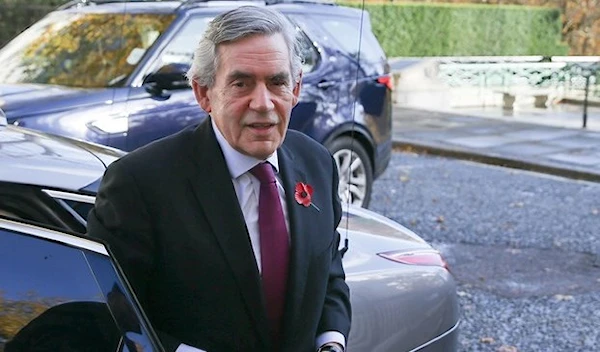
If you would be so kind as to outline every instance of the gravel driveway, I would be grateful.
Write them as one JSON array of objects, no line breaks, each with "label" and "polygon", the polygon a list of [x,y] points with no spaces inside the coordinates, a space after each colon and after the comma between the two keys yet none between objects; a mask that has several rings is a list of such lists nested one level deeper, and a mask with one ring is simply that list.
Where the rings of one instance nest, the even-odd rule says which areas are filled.
[{"label": "gravel driveway", "polygon": [[375,182],[371,209],[398,221],[416,232],[443,252],[458,282],[463,318],[460,341],[460,351],[545,351],[600,351],[600,184],[572,180],[515,170],[437,157],[395,152],[387,172]]}]

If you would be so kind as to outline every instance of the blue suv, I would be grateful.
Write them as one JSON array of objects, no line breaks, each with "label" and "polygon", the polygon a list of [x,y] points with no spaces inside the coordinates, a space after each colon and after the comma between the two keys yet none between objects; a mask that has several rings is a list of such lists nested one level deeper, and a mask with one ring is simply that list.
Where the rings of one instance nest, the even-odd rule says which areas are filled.
[{"label": "blue suv", "polygon": [[340,196],[343,201],[366,207],[369,202],[373,180],[385,170],[391,157],[391,84],[387,57],[372,32],[368,14],[356,9],[320,2],[279,0],[264,2],[232,1],[132,1],[80,0],[71,2],[52,12],[15,38],[0,50],[0,106],[6,113],[9,123],[29,128],[94,142],[129,151],[201,121],[208,116],[198,106],[184,75],[191,62],[194,47],[209,21],[219,13],[243,4],[272,7],[283,13],[296,27],[302,43],[304,62],[303,88],[299,102],[292,112],[290,128],[302,131],[327,147],[335,157],[340,173]]}]

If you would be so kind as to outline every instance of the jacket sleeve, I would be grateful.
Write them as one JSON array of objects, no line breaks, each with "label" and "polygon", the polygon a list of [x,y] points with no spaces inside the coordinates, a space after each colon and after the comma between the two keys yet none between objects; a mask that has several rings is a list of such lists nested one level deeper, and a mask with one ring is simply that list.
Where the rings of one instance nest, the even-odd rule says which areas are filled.
[{"label": "jacket sleeve", "polygon": [[[345,280],[345,273],[342,264],[342,257],[339,249],[340,235],[336,229],[332,236],[335,236],[331,250],[331,259],[328,283],[324,306],[318,330],[318,334],[328,331],[337,331],[343,334],[347,341],[350,329],[351,321],[351,309],[349,288]],[[334,212],[334,230],[340,223],[342,211],[338,192],[339,178],[335,161],[331,158],[333,171],[332,184],[332,197]]]}]

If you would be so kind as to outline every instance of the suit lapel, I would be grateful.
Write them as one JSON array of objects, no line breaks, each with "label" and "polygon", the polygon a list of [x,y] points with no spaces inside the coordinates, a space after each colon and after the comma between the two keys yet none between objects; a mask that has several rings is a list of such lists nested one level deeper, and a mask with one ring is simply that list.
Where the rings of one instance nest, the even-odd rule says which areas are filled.
[{"label": "suit lapel", "polygon": [[260,278],[244,219],[240,208],[226,163],[213,131],[210,119],[206,119],[191,135],[189,142],[190,155],[195,166],[189,176],[189,181],[201,208],[209,222],[213,233],[217,239],[222,251],[232,270],[244,299],[249,314],[253,319],[259,334],[267,345],[269,338],[268,325],[260,282]]},{"label": "suit lapel", "polygon": [[295,200],[295,186],[297,182],[306,182],[305,174],[295,165],[293,155],[284,145],[278,151],[278,158],[282,181],[285,191],[290,226],[291,248],[290,274],[288,283],[284,321],[284,338],[294,336],[294,328],[293,323],[299,314],[302,303],[308,270],[310,255],[310,241],[305,225],[310,219],[306,217],[309,213],[299,206]]}]

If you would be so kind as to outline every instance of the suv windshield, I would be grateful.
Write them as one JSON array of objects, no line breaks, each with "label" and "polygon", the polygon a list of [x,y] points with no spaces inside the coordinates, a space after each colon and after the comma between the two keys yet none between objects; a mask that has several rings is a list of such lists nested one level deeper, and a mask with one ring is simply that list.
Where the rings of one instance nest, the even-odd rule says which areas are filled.
[{"label": "suv windshield", "polygon": [[129,76],[146,51],[164,31],[173,20],[175,16],[171,14],[124,14],[56,12],[49,15],[16,38],[0,51],[0,83],[27,83],[48,84],[87,88],[97,88],[121,85]]}]

